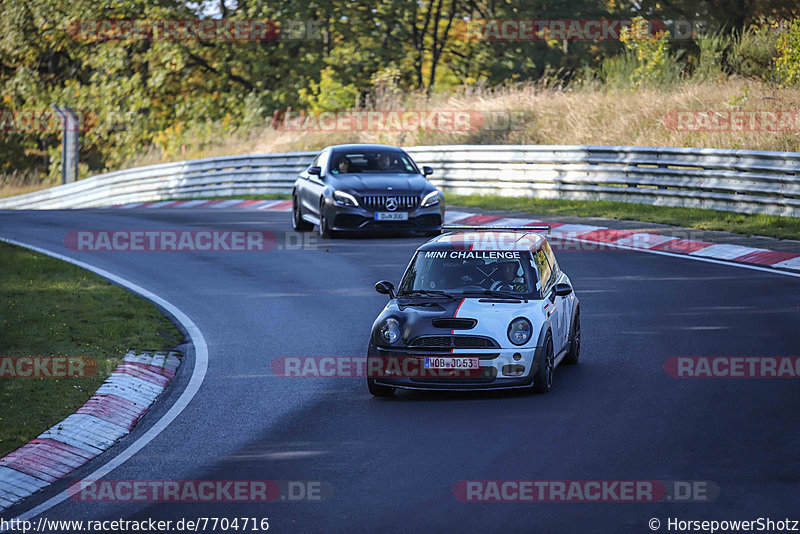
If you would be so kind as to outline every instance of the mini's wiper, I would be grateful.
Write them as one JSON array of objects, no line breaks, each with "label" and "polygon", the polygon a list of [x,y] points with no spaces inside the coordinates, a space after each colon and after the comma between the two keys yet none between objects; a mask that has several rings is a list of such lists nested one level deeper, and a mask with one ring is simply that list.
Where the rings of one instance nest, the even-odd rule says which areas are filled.
[{"label": "mini's wiper", "polygon": [[521,300],[528,301],[527,297],[512,292],[497,290],[482,290],[484,291],[466,292],[469,293],[474,293],[497,297],[506,298],[517,300]]},{"label": "mini's wiper", "polygon": [[456,299],[457,297],[449,293],[439,290],[416,290],[407,293],[403,293],[396,295],[399,297],[413,297],[432,296],[436,296],[445,297],[451,299]]}]

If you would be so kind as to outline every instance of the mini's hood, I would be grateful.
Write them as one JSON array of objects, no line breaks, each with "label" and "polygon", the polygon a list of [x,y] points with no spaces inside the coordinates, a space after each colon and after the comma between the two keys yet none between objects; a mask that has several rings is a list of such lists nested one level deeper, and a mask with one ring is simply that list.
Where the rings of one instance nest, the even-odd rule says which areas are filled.
[{"label": "mini's hood", "polygon": [[[503,347],[508,348],[512,346],[507,337],[508,327],[511,321],[518,317],[525,317],[531,321],[533,329],[532,340],[522,347],[530,348],[535,345],[545,317],[545,307],[554,305],[547,299],[513,302],[502,299],[486,298],[467,298],[455,300],[437,299],[391,300],[378,317],[373,326],[373,340],[377,342],[377,336],[381,323],[388,317],[395,317],[400,322],[402,334],[399,346],[405,345],[412,339],[422,335],[470,335],[492,337]],[[478,322],[473,329],[452,331],[451,329],[432,327],[432,318],[475,318]]]}]

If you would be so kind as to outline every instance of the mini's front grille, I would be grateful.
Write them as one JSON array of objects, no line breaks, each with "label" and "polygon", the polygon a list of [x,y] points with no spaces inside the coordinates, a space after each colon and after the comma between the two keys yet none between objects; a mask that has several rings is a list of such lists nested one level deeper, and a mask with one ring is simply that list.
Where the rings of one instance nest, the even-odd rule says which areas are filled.
[{"label": "mini's front grille", "polygon": [[481,375],[477,377],[438,377],[434,378],[422,377],[411,377],[410,380],[412,383],[427,384],[440,384],[463,385],[489,383],[493,382],[497,377],[497,370],[494,366],[481,367]]},{"label": "mini's front grille", "polygon": [[477,323],[477,319],[457,318],[437,318],[432,320],[433,326],[437,328],[459,330],[457,329],[466,330],[474,328]]},{"label": "mini's front grille", "polygon": [[[416,208],[419,202],[419,197],[411,195],[367,195],[361,197],[361,203],[367,209],[373,211],[408,211]],[[395,209],[390,209],[393,203]],[[391,198],[392,202],[389,202]]]},{"label": "mini's front grille", "polygon": [[430,348],[495,348],[500,346],[492,339],[487,337],[475,336],[422,336],[414,339],[408,344],[409,347]]}]

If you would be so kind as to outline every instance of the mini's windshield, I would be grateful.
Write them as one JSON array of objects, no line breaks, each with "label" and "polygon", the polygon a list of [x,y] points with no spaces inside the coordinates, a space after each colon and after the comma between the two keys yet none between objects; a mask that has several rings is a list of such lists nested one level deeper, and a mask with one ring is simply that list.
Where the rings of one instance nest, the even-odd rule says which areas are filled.
[{"label": "mini's windshield", "polygon": [[393,174],[417,174],[418,170],[410,159],[405,153],[395,150],[354,150],[350,151],[337,151],[332,155],[330,169],[331,173],[335,175],[342,174],[386,173]]},{"label": "mini's windshield", "polygon": [[536,274],[530,263],[530,256],[529,252],[509,251],[424,251],[418,252],[400,284],[399,295],[406,296],[417,294],[424,297],[426,292],[439,291],[458,296],[476,294],[481,295],[495,293],[513,294],[530,298],[532,294],[538,295]]}]

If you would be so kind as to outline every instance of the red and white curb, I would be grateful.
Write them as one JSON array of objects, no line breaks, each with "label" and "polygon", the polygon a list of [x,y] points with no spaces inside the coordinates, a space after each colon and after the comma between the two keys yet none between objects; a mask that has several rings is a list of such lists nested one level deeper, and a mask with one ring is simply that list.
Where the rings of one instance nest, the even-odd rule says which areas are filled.
[{"label": "red and white curb", "polygon": [[781,269],[800,270],[800,254],[727,244],[717,244],[662,235],[655,232],[648,232],[610,229],[605,227],[579,224],[554,223],[516,218],[505,218],[498,216],[452,211],[447,211],[445,219],[446,224],[455,224],[489,226],[547,224],[551,226],[550,238],[571,241],[599,244],[605,244],[629,250],[654,251],[727,261],[738,262]]},{"label": "red and white curb", "polygon": [[[453,211],[446,211],[445,222],[449,224],[492,225],[511,225],[550,224],[552,229],[550,237],[570,241],[612,245],[629,250],[649,250],[726,261],[738,262],[780,269],[800,271],[800,254],[728,244],[719,244],[661,235],[656,232],[640,232],[610,229],[605,227],[577,224],[550,223],[518,218],[506,218],[499,216]],[[167,201],[110,206],[117,209],[140,208],[210,208],[245,209],[290,212],[293,204],[290,200],[192,200],[190,201]]]},{"label": "red and white curb", "polygon": [[180,363],[180,353],[171,351],[166,353],[160,352],[128,353],[120,364],[92,397],[74,414],[69,416],[27,444],[0,459],[0,511],[6,509],[59,479],[93,459],[131,431],[138,421],[172,380]]}]

